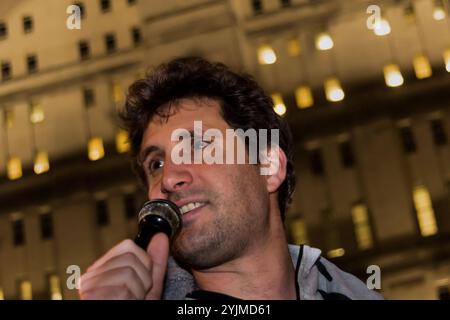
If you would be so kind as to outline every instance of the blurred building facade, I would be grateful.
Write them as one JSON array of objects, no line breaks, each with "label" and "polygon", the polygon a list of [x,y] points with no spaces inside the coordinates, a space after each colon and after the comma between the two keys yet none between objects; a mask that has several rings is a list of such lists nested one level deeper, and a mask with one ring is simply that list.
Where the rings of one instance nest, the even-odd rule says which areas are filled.
[{"label": "blurred building facade", "polygon": [[[78,265],[83,269],[112,245],[136,232],[136,211],[145,198],[132,173],[127,155],[126,134],[120,128],[116,113],[123,103],[127,87],[149,68],[177,56],[198,55],[253,74],[273,98],[276,111],[290,122],[295,138],[297,189],[285,224],[291,241],[315,246],[342,268],[357,275],[364,281],[369,277],[365,270],[370,264],[381,267],[382,292],[388,299],[443,299],[449,297],[450,267],[450,152],[448,141],[450,130],[450,21],[447,1],[422,0],[410,1],[378,1],[382,20],[370,20],[377,11],[368,0],[314,0],[96,0],[72,1],[48,0],[44,6],[39,0],[4,1],[0,4],[0,105],[1,109],[0,156],[0,298],[77,299],[77,292],[66,287],[67,266]],[[74,4],[82,9],[81,30],[66,28],[67,7]]]}]

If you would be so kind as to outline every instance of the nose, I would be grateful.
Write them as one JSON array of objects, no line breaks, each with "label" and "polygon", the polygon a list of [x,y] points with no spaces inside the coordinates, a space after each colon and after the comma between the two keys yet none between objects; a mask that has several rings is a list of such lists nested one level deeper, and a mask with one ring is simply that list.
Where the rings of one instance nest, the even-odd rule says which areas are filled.
[{"label": "nose", "polygon": [[169,194],[186,189],[191,185],[193,180],[193,176],[191,171],[189,165],[181,164],[174,164],[169,156],[165,159],[161,177],[159,184],[149,191],[149,199],[154,199],[158,198],[165,199],[167,198]]}]

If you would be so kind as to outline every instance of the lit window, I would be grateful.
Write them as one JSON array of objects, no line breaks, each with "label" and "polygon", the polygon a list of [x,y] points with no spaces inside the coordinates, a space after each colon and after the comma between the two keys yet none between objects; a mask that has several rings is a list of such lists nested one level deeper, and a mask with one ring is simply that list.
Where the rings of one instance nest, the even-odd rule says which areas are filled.
[{"label": "lit window", "polygon": [[301,53],[301,47],[300,42],[298,39],[294,38],[287,41],[289,42],[287,44],[288,54],[293,57],[299,56]]},{"label": "lit window", "polygon": [[35,174],[39,175],[49,171],[50,167],[48,153],[44,151],[38,151],[35,156],[34,163],[34,170]]},{"label": "lit window", "polygon": [[105,152],[104,148],[103,141],[100,137],[94,137],[89,140],[88,145],[88,156],[89,160],[93,161],[97,161],[105,156]]},{"label": "lit window", "polygon": [[450,72],[450,49],[446,49],[448,50],[445,50],[443,55],[444,59],[444,61],[447,73],[448,72]]},{"label": "lit window", "polygon": [[434,20],[439,21],[444,20],[446,16],[445,6],[443,0],[435,0],[435,3],[433,12],[433,16]]},{"label": "lit window", "polygon": [[30,16],[27,16],[23,17],[23,27],[24,33],[29,33],[33,31],[33,18]]},{"label": "lit window", "polygon": [[421,54],[416,56],[415,57],[413,61],[413,65],[416,77],[419,79],[424,79],[432,76],[432,69],[430,63],[428,59],[425,55]]},{"label": "lit window", "polygon": [[11,128],[13,126],[14,120],[14,112],[12,108],[9,108],[5,107],[3,111],[4,111],[4,122],[7,128]]},{"label": "lit window", "polygon": [[391,28],[389,22],[385,19],[380,19],[376,24],[374,30],[373,28],[374,33],[378,36],[384,36],[390,34],[391,30]]},{"label": "lit window", "polygon": [[0,287],[0,300],[5,300],[3,288]]},{"label": "lit window", "polygon": [[345,98],[345,94],[338,79],[336,78],[330,78],[325,81],[324,86],[326,97],[328,101],[333,102],[337,102],[341,101]]},{"label": "lit window", "polygon": [[111,89],[112,99],[113,101],[116,105],[121,103],[124,99],[124,93],[120,84],[116,82],[113,82],[111,85]]},{"label": "lit window", "polygon": [[258,49],[258,59],[259,63],[263,65],[274,64],[277,60],[276,54],[275,53],[273,49],[270,45],[261,45]]},{"label": "lit window", "polygon": [[365,250],[373,247],[373,238],[369,220],[368,211],[367,206],[363,204],[357,204],[352,207],[352,210],[351,210],[355,233],[358,246],[361,250]]},{"label": "lit window", "polygon": [[320,51],[328,50],[332,49],[334,45],[333,39],[331,37],[328,33],[324,32],[320,33],[316,36],[316,46],[317,50],[322,50]]},{"label": "lit window", "polygon": [[330,258],[337,258],[345,255],[345,250],[342,248],[337,248],[335,249],[330,250],[327,252],[327,256]]},{"label": "lit window", "polygon": [[273,108],[275,112],[276,113],[281,116],[283,116],[286,112],[286,107],[283,100],[282,96],[278,93],[275,93],[271,95],[274,105]]},{"label": "lit window", "polygon": [[297,105],[300,109],[308,108],[312,106],[313,106],[314,102],[312,91],[310,87],[305,85],[302,85],[297,88],[295,92],[296,101]]},{"label": "lit window", "polygon": [[40,123],[44,121],[45,117],[44,111],[39,101],[33,100],[30,104],[30,122],[34,124],[36,124]]},{"label": "lit window", "polygon": [[300,245],[300,244],[304,244],[308,242],[306,226],[303,219],[301,218],[295,218],[291,223],[291,233],[294,243]]},{"label": "lit window", "polygon": [[30,281],[26,280],[23,280],[19,282],[20,299],[23,300],[32,300],[32,285]]},{"label": "lit window", "polygon": [[48,282],[50,297],[51,300],[62,300],[62,294],[61,289],[60,280],[58,276],[54,274],[48,276]]},{"label": "lit window", "polygon": [[396,64],[389,64],[385,66],[383,70],[384,74],[385,82],[388,87],[396,87],[401,86],[404,82],[404,80],[399,68]]},{"label": "lit window", "polygon": [[12,180],[16,180],[22,177],[22,166],[21,159],[18,157],[11,157],[8,159],[7,166],[7,173],[8,179]]},{"label": "lit window", "polygon": [[129,137],[128,132],[122,129],[119,129],[116,135],[116,148],[118,153],[125,153],[129,151],[130,149]]},{"label": "lit window", "polygon": [[418,221],[421,234],[424,237],[433,235],[437,233],[438,229],[433,208],[431,199],[428,191],[425,186],[421,185],[414,188],[413,195],[414,205]]}]

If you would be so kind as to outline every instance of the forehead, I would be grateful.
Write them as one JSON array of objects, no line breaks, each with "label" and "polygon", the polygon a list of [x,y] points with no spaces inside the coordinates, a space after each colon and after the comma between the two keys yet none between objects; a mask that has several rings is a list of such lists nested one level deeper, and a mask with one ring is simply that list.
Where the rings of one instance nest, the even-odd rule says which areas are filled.
[{"label": "forehead", "polygon": [[218,101],[204,98],[202,99],[181,99],[172,105],[170,107],[170,116],[167,118],[162,118],[156,115],[149,123],[144,133],[142,142],[141,149],[147,145],[152,144],[157,144],[158,141],[170,139],[173,130],[182,128],[187,129],[192,129],[194,125],[194,121],[202,121],[203,127],[222,129],[228,128],[228,126],[223,118],[221,114],[221,108]]}]

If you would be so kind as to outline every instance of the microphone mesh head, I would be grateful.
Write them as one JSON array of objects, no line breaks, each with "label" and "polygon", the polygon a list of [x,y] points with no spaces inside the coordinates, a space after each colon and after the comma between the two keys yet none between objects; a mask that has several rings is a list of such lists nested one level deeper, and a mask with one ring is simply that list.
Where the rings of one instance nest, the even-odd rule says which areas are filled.
[{"label": "microphone mesh head", "polygon": [[170,201],[163,199],[157,199],[146,202],[143,206],[138,215],[138,221],[139,223],[146,217],[150,215],[156,215],[164,219],[168,222],[172,229],[172,236],[176,234],[181,228],[182,224],[181,213],[177,205]]}]

